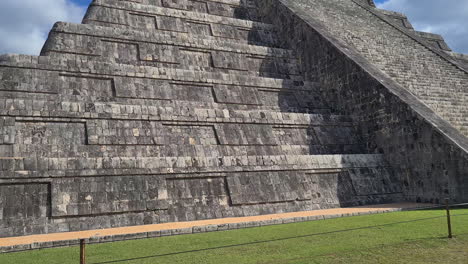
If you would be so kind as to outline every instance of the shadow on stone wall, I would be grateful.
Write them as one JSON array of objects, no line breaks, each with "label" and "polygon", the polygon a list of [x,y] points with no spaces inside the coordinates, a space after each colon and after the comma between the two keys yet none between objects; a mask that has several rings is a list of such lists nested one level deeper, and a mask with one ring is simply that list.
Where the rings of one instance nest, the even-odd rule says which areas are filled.
[{"label": "shadow on stone wall", "polygon": [[[350,116],[337,117],[341,112],[337,113],[332,109],[338,109],[327,104],[318,84],[318,76],[305,76],[303,65],[298,65],[297,71],[293,72],[278,61],[263,59],[260,69],[260,76],[267,77],[280,78],[294,83],[295,88],[301,87],[299,90],[292,89],[285,84],[277,94],[277,106],[282,113],[312,114],[311,122],[298,130],[301,135],[291,135],[292,137],[306,135],[307,141],[302,142],[303,146],[301,155],[361,154],[370,154],[362,136],[361,129]],[[351,206],[392,202],[393,197],[381,195],[402,192],[392,185],[398,181],[392,172],[380,171],[370,168],[361,168],[349,171],[345,170],[338,173],[321,174],[318,178],[319,192],[315,202],[324,207],[331,206]],[[258,44],[261,39],[257,31],[251,31],[248,38],[251,45]],[[275,42],[277,47],[290,49],[288,41],[279,36]],[[325,127],[314,122],[315,118],[321,119],[329,124]],[[244,11],[239,10],[239,15]],[[272,72],[278,75],[271,75]],[[302,60],[298,59],[298,64]]]},{"label": "shadow on stone wall", "polygon": [[361,132],[370,153],[381,153],[390,166],[400,171],[404,197],[406,201],[435,202],[449,195],[453,202],[465,202],[468,198],[468,169],[467,139],[392,79],[378,70],[353,49],[337,40],[337,35],[327,30],[324,25],[304,10],[308,4],[296,5],[294,1],[259,0],[261,15],[264,20],[276,25],[284,40],[290,43],[301,56],[306,75],[319,75],[324,98],[338,111],[352,115],[360,122]]},{"label": "shadow on stone wall", "polygon": [[[317,127],[317,124],[310,123],[310,126],[301,133],[306,133],[308,149],[301,154],[319,155],[320,154],[365,154],[369,153],[359,132],[359,127],[340,127],[343,120],[332,120],[330,114],[334,114],[333,108],[328,105],[321,94],[320,87],[314,84],[317,78],[313,76],[306,76],[310,82],[304,82],[305,79],[299,57],[295,62],[285,58],[277,59],[264,58],[259,67],[259,76],[264,77],[283,79],[290,83],[294,83],[295,88],[299,88],[299,90],[292,89],[285,84],[277,94],[277,106],[280,112],[287,113],[312,114],[319,114],[326,121],[328,121],[333,125],[326,128],[321,127]],[[266,36],[259,32],[254,30],[249,32],[248,38],[249,44],[256,45],[263,45]],[[247,11],[252,9],[243,7],[238,9],[235,13],[239,15],[239,18],[259,20],[260,15]],[[288,42],[276,35],[271,35],[275,48],[289,49]],[[247,4],[244,0],[243,4]]]}]

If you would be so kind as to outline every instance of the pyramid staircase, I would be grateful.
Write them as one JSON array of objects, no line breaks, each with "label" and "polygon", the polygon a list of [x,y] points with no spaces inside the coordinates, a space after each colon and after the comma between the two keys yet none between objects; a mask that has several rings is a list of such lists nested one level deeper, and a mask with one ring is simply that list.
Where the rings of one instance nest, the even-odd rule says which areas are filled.
[{"label": "pyramid staircase", "polygon": [[303,80],[299,57],[280,43],[272,26],[258,21],[254,0],[135,0],[131,1],[95,0],[89,8],[83,24],[57,23],[52,30],[40,56],[4,55],[0,57],[0,185],[0,237],[105,228],[123,226],[276,213],[388,202],[401,200],[400,172],[389,167],[382,155],[369,153],[352,116],[337,113],[321,97],[318,83]]}]

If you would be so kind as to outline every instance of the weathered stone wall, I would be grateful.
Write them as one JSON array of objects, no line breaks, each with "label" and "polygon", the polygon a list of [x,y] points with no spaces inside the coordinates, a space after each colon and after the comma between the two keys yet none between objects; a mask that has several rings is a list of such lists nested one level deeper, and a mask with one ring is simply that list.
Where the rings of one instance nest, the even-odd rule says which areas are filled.
[{"label": "weathered stone wall", "polygon": [[[268,0],[256,1],[222,0],[212,1],[136,0],[128,1],[94,0],[82,25],[59,23],[54,26],[40,56],[5,55],[0,57],[0,236],[10,236],[214,218],[253,215],[397,201],[408,200],[437,202],[446,195],[457,201],[468,200],[467,138],[463,136],[465,123],[465,73],[437,52],[444,50],[437,35],[420,35],[440,46],[436,52],[369,11],[373,1],[327,0]],[[401,24],[406,19],[396,14],[385,14]]]},{"label": "weathered stone wall", "polygon": [[[383,153],[390,164],[401,168],[404,172],[403,179],[405,196],[407,200],[436,202],[445,197],[449,197],[456,201],[468,201],[468,139],[437,115],[439,114],[451,122],[450,116],[461,115],[459,120],[466,118],[466,94],[466,73],[384,22],[351,1],[343,0],[294,0],[265,0],[259,2],[263,18],[276,25],[282,40],[293,49],[302,60],[303,70],[309,79],[319,81],[324,97],[336,111],[349,113],[358,119],[369,151],[377,153]],[[451,111],[439,111],[438,105],[448,105]],[[464,123],[452,122],[461,132]]]},{"label": "weathered stone wall", "polygon": [[54,26],[40,56],[5,55],[0,57],[0,209],[0,236],[10,236],[214,218],[253,215],[397,201],[402,200],[401,170],[390,167],[381,154],[370,154],[358,124],[349,114],[333,111],[322,95],[318,82],[304,80],[299,58],[280,41],[273,26],[258,21],[258,10],[251,1],[224,0],[220,1],[156,1],[152,0],[128,1],[95,0],[84,19],[85,25],[59,23]]},{"label": "weathered stone wall", "polygon": [[451,52],[448,52],[448,54],[458,61],[468,72],[468,54],[464,54]]},{"label": "weathered stone wall", "polygon": [[468,83],[468,74],[454,63],[442,52],[435,52],[403,31],[391,25],[370,11],[370,7],[362,7],[352,0],[302,0],[289,3],[323,25],[324,29],[348,46],[356,50],[370,62],[417,97],[445,120],[449,122],[463,134],[468,135],[466,108],[468,101],[467,87]]}]

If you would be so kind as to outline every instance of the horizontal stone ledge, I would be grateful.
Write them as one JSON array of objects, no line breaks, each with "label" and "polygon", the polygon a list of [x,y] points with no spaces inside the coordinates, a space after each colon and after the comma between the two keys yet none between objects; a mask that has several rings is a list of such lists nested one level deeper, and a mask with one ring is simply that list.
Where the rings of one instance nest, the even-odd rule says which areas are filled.
[{"label": "horizontal stone ledge", "polygon": [[[272,29],[273,27],[272,25],[256,21],[249,20],[223,16],[206,13],[194,12],[193,11],[176,9],[165,7],[131,2],[108,0],[98,0],[93,2],[91,6],[100,6],[112,8],[121,9],[127,10],[133,12],[154,14],[155,15],[159,15],[170,16],[180,18],[189,18],[196,21],[217,23],[231,25],[248,28],[255,27],[267,28]],[[221,3],[217,1],[210,1],[208,2]],[[227,4],[232,6],[232,4]]]},{"label": "horizontal stone ledge", "polygon": [[[339,173],[349,169],[361,169],[359,168],[353,168],[311,169],[285,168],[282,170],[279,169],[275,170],[256,170],[240,169],[236,171],[233,170],[229,171],[205,171],[201,172],[197,171],[184,171],[186,172],[175,171],[171,174],[169,173],[152,173],[135,170],[133,174],[129,172],[124,174],[99,174],[93,175],[89,174],[85,176],[50,176],[18,178],[5,178],[7,177],[0,178],[0,184],[46,184],[51,183],[51,180],[56,179],[81,178],[79,179],[92,178],[119,177],[159,177],[168,181],[188,179],[224,178],[229,177],[235,174],[249,174],[260,175],[264,173],[276,173],[280,172],[289,173],[294,173],[301,172],[309,174],[328,174]],[[33,176],[33,174],[40,173],[39,171],[18,171],[14,173],[22,173],[25,175]],[[377,168],[386,168],[384,167],[374,167]],[[115,173],[118,170],[114,170]],[[140,174],[136,173],[140,172]]]},{"label": "horizontal stone ledge", "polygon": [[[151,174],[155,175],[162,174],[166,175],[177,174],[181,174],[217,172],[227,173],[228,172],[246,172],[306,170],[322,170],[335,169],[358,168],[389,167],[381,154],[349,154],[347,155],[299,155],[277,156],[241,156],[219,157],[166,157],[162,158],[150,157],[131,158],[125,157],[99,158],[42,158],[47,167],[42,170],[30,171],[16,171],[0,175],[2,179],[22,178],[75,177],[93,177],[101,175],[113,176],[120,175],[146,175]],[[59,166],[53,164],[59,164],[66,165],[65,169],[58,168],[54,169]],[[77,161],[82,164],[80,168],[71,168],[76,166]]]},{"label": "horizontal stone ledge", "polygon": [[[210,173],[236,173],[247,172],[251,173],[272,172],[280,172],[303,171],[314,174],[315,173],[319,174],[322,173],[328,174],[337,172],[329,169],[303,168],[297,168],[297,166],[283,166],[283,168],[279,167],[259,169],[255,170],[254,168],[248,167],[238,168],[237,170],[233,169],[222,169],[216,170],[212,168],[208,168],[205,170],[169,170],[141,169],[122,170],[118,169],[104,170],[78,170],[36,171],[18,171],[10,173],[8,172],[2,172],[0,179],[1,182],[11,183],[11,181],[20,180],[62,178],[103,177],[126,176],[130,177],[136,175],[159,176],[164,176],[176,174],[180,175],[185,173],[184,178],[191,174]],[[385,165],[379,166],[374,166],[364,166],[348,168],[343,168],[346,169],[375,168],[390,168]]]},{"label": "horizontal stone ledge", "polygon": [[[31,115],[32,116],[20,115],[3,115],[0,109],[0,117],[4,116],[14,118],[19,122],[32,122],[39,123],[43,122],[78,123],[86,123],[94,120],[99,121],[108,121],[147,122],[161,123],[163,125],[172,126],[211,126],[219,124],[256,125],[270,125],[274,129],[304,129],[318,127],[353,127],[357,125],[350,117],[337,115],[305,114],[299,114],[289,113],[281,118],[277,116],[277,118],[270,117],[260,118],[237,116],[237,111],[230,111],[231,117],[222,117],[204,118],[200,115],[194,115],[191,117],[199,117],[198,119],[188,120],[176,115],[172,118],[164,119],[165,115],[161,115],[160,118],[155,118],[160,115],[154,116],[150,114],[142,115],[141,119],[133,115],[132,117],[119,114],[111,114],[104,118],[100,118],[93,116],[84,116],[80,117],[75,114],[68,117],[64,111],[60,116],[48,115],[43,117]],[[269,111],[260,111],[264,113]]]},{"label": "horizontal stone ledge", "polygon": [[[221,24],[200,22],[188,20],[184,20],[177,18],[171,18],[175,20],[180,20],[179,25],[175,25],[162,27],[156,26],[163,22],[157,22],[167,17],[160,17],[145,15],[138,15],[134,14],[134,16],[140,16],[156,21],[146,21],[147,24],[135,24],[137,18],[131,19],[127,17],[127,21],[118,22],[110,18],[106,19],[101,17],[84,19],[83,23],[91,25],[125,29],[132,29],[153,31],[157,33],[166,32],[176,32],[193,36],[203,36],[208,39],[234,42],[239,44],[254,45],[265,47],[282,48],[288,48],[284,44],[279,41],[272,31],[267,31],[255,28],[245,28]],[[198,29],[197,26],[202,27],[202,29]],[[179,26],[181,29],[177,29]],[[202,30],[199,32],[196,30]]]},{"label": "horizontal stone ledge", "polygon": [[[198,48],[214,50],[227,51],[235,53],[251,54],[256,55],[272,57],[296,59],[291,50],[247,44],[239,43],[232,40],[231,41],[214,39],[208,36],[203,36],[191,35],[189,38],[186,33],[173,32],[169,32],[157,30],[146,30],[113,28],[93,25],[89,24],[76,24],[64,22],[57,22],[50,32],[60,33],[64,33],[73,35],[112,39],[124,41],[129,41],[138,42],[142,44],[160,44],[178,46],[189,48]],[[52,39],[56,36],[51,35]]]},{"label": "horizontal stone ledge", "polygon": [[[74,63],[68,60],[62,61],[56,58],[51,58],[44,56],[30,56],[31,62],[26,61],[27,57],[14,55],[7,55],[0,57],[0,69],[4,67],[21,69],[55,71],[63,75],[82,78],[101,78],[124,77],[176,81],[187,82],[201,84],[216,84],[233,85],[264,88],[289,89],[304,89],[306,87],[312,90],[318,86],[318,82],[302,81],[262,77],[258,77],[210,72],[194,71],[181,69],[167,68],[159,68],[148,66],[138,66],[126,64],[106,63],[95,61],[90,61],[84,62],[80,60],[73,60]],[[62,62],[70,62],[70,65],[63,65]]]},{"label": "horizontal stone ledge", "polygon": [[[252,3],[252,2],[248,0],[247,1],[239,0],[201,0],[197,2],[208,3],[223,4],[228,5],[234,7],[243,7],[247,6],[245,4],[248,6],[251,6],[248,4]],[[139,4],[149,6],[163,6],[165,7],[170,4],[165,3],[161,3],[161,1],[160,0],[156,2],[155,2],[151,0],[120,0],[120,2],[134,4]]]}]

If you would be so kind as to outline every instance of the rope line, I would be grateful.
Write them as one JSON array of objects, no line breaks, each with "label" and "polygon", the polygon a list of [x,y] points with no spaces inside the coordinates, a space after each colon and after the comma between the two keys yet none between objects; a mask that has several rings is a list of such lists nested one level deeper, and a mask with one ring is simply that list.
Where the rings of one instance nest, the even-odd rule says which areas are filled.
[{"label": "rope line", "polygon": [[[298,236],[281,238],[269,240],[258,241],[239,244],[228,245],[224,246],[202,249],[191,251],[186,251],[175,253],[170,253],[163,255],[158,256],[162,256],[174,254],[179,254],[193,252],[204,251],[225,248],[234,247],[264,243],[278,241],[294,239],[315,236],[347,232],[360,230],[371,229],[389,226],[423,221],[431,220],[435,219],[446,218],[446,215],[437,216],[431,217],[414,219],[410,220],[394,222],[384,224],[369,226],[360,227],[338,230],[324,232],[318,233],[307,234]],[[410,209],[402,212],[428,209],[439,208],[444,208],[446,205],[442,205],[438,206],[434,206]],[[86,243],[87,245],[102,244],[108,243],[121,242],[122,241],[106,241],[102,242],[90,242]],[[40,247],[46,249],[54,248],[63,247],[63,245],[54,245],[50,246]],[[454,214],[450,217],[468,216],[468,212],[464,214]],[[453,204],[448,206],[468,206],[468,203],[462,203],[460,204]],[[78,246],[80,243],[70,243],[66,246]],[[145,236],[144,238],[132,239],[131,240],[147,239]],[[28,249],[24,250],[17,251],[15,252],[28,251]],[[115,263],[113,262],[101,262],[104,263]],[[147,258],[146,256],[141,258]]]},{"label": "rope line", "polygon": [[[434,205],[432,206],[425,206],[423,207],[407,208],[402,211],[412,211],[423,210],[439,208],[446,208],[446,205]],[[449,208],[454,207],[464,206],[468,206],[468,203],[460,203],[458,204],[448,204]]]},{"label": "rope line", "polygon": [[130,258],[123,260],[119,260],[100,262],[94,264],[107,264],[146,259],[158,257],[172,256],[175,255],[191,253],[208,251],[229,248],[267,243],[274,242],[289,240],[315,236],[326,235],[341,233],[360,230],[371,229],[389,226],[399,224],[418,222],[423,221],[442,218],[446,218],[445,214],[444,216],[440,216],[423,218],[404,221],[390,223],[378,225],[361,227],[330,231],[297,236],[291,237],[280,238],[267,240],[263,240],[251,242],[235,244],[208,248],[175,252],[149,256]]}]

